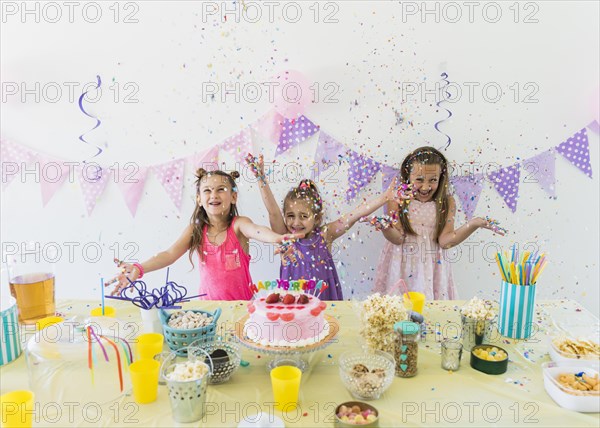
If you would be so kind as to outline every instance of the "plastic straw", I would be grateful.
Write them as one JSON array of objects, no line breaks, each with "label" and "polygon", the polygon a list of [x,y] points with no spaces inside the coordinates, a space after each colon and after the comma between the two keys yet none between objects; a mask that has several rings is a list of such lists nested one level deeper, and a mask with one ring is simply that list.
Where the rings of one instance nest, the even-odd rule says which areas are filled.
[{"label": "plastic straw", "polygon": [[101,293],[101,300],[102,314],[104,317],[105,313],[105,305],[104,286],[104,280],[105,279],[101,278],[101,289],[100,287]]}]

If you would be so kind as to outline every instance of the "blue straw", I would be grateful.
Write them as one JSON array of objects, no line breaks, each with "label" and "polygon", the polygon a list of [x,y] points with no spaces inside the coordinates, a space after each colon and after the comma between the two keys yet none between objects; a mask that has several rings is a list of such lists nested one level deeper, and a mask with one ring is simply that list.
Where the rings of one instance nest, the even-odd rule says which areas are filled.
[{"label": "blue straw", "polygon": [[101,300],[102,314],[104,317],[105,313],[105,305],[104,286],[104,281],[102,277],[101,280],[101,293],[102,297]]}]

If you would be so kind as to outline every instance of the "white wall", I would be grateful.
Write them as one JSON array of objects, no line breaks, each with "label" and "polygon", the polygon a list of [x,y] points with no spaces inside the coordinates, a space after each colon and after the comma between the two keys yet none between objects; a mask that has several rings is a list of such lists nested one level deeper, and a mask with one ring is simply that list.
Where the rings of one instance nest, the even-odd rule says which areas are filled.
[{"label": "white wall", "polygon": [[[22,83],[29,89],[55,82],[63,88],[62,98],[53,104],[51,91],[36,102],[34,95],[2,95],[2,137],[55,157],[81,162],[96,152],[76,139],[94,123],[80,112],[75,101],[83,84],[102,76],[104,88],[117,84],[121,95],[108,91],[89,110],[102,119],[102,125],[85,137],[105,150],[93,160],[106,166],[129,161],[148,166],[191,154],[218,143],[265,113],[270,107],[266,94],[256,103],[228,98],[202,103],[202,82],[230,83],[264,82],[283,69],[298,69],[321,88],[330,81],[340,85],[336,103],[316,102],[306,113],[327,132],[349,146],[387,164],[398,162],[411,150],[428,142],[440,148],[445,140],[432,126],[445,115],[436,111],[433,96],[413,95],[402,105],[402,83],[415,82],[432,89],[443,71],[464,89],[462,98],[449,106],[454,116],[441,127],[453,139],[447,157],[458,164],[495,162],[506,166],[557,145],[598,116],[598,4],[594,2],[533,2],[520,4],[517,24],[511,3],[499,3],[503,16],[494,24],[495,6],[481,1],[469,23],[468,8],[463,2],[437,5],[448,19],[454,19],[457,4],[463,15],[458,23],[448,23],[434,15],[408,14],[422,2],[321,2],[318,24],[309,3],[299,3],[303,14],[299,22],[292,24],[293,8],[282,17],[283,3],[275,6],[274,22],[270,24],[267,7],[262,5],[262,18],[253,24],[229,14],[227,22],[203,14],[200,2],[130,2],[136,6],[121,4],[118,24],[109,3],[101,4],[103,15],[97,24],[90,6],[84,18],[82,2],[69,23],[68,8],[59,2],[63,16],[57,24],[43,21],[55,18],[56,10],[40,8],[41,16],[3,13],[1,52],[2,81]],[[2,193],[2,244],[35,240],[43,246],[55,241],[64,251],[57,267],[59,297],[98,297],[98,278],[112,275],[115,247],[123,258],[135,247],[134,256],[144,259],[171,244],[185,226],[193,209],[191,173],[187,170],[182,211],[178,212],[154,177],[150,175],[135,219],[130,215],[116,185],[111,182],[89,218],[84,209],[78,182],[66,183],[45,208],[34,175],[20,176]],[[461,297],[492,295],[498,288],[497,267],[483,258],[484,244],[495,241],[502,245],[536,243],[551,259],[539,287],[540,298],[573,298],[598,315],[598,246],[599,190],[598,135],[589,132],[594,179],[590,179],[558,155],[556,164],[557,200],[550,200],[536,184],[522,183],[517,212],[513,214],[487,182],[475,215],[492,215],[511,231],[509,236],[501,239],[481,230],[468,240],[475,249],[470,258],[468,246],[461,246],[462,256],[453,268]],[[370,288],[383,237],[359,225],[341,240],[340,271],[347,295],[364,295]],[[346,174],[345,165],[322,185],[330,218],[350,207],[333,193],[344,190]],[[240,183],[242,213],[263,224],[269,222],[253,183]],[[273,277],[278,273],[277,261],[269,261],[267,246],[255,246],[251,268],[254,279]],[[278,159],[280,163],[299,162],[307,176],[316,145],[315,137]],[[194,289],[199,278],[184,256],[172,269],[171,278]],[[500,86],[505,94],[495,103],[484,97],[481,88],[489,83]],[[256,137],[254,151],[273,154],[276,146]],[[86,243],[98,243],[102,250],[96,263],[93,250],[87,256],[81,250]],[[297,179],[292,177],[273,186],[279,198]],[[127,82],[137,85],[136,103],[125,102]],[[394,108],[415,124],[395,126]],[[70,100],[66,82],[78,82],[75,99]],[[148,275],[150,285],[160,283],[165,272]],[[464,82],[479,84],[470,101]],[[227,168],[235,167],[230,154],[220,152]],[[361,197],[380,189],[379,176]],[[234,2],[215,2],[216,7],[234,7]],[[131,11],[138,23],[122,22]],[[322,22],[331,11],[338,23]],[[70,260],[68,243],[79,244]]]}]

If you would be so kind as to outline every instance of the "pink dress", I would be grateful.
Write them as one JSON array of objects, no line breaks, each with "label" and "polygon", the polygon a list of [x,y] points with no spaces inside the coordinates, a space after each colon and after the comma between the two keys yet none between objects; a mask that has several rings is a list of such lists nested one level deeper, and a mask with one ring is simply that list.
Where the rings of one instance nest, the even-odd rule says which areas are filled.
[{"label": "pink dress", "polygon": [[404,279],[410,291],[416,291],[424,293],[427,300],[454,300],[458,298],[452,277],[451,264],[452,258],[446,256],[446,250],[442,249],[434,238],[436,226],[436,203],[432,201],[423,203],[417,200],[412,200],[409,205],[409,220],[416,235],[406,235],[403,245],[395,245],[386,240],[385,245],[380,257],[376,273],[373,291],[388,294],[400,294],[404,291],[398,288],[397,283],[400,278]]},{"label": "pink dress", "polygon": [[207,226],[203,228],[202,256],[199,255],[200,263],[200,294],[207,293],[202,299],[209,300],[250,300],[252,296],[249,286],[252,282],[249,270],[250,255],[246,254],[237,237],[234,230],[235,218],[227,230],[226,240],[218,246],[212,244],[207,237]]}]

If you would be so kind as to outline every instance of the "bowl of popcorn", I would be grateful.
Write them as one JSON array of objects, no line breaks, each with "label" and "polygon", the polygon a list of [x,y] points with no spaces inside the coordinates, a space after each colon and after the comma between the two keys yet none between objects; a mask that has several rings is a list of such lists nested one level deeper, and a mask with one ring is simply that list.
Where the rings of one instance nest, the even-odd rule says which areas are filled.
[{"label": "bowl of popcorn", "polygon": [[348,351],[342,354],[339,359],[339,371],[341,379],[344,385],[354,398],[365,400],[378,399],[381,395],[391,384],[394,378],[395,370],[395,362],[394,358],[391,354],[381,351],[374,351],[364,350],[362,351]]},{"label": "bowl of popcorn", "polygon": [[470,352],[473,347],[490,341],[490,337],[493,331],[493,326],[496,316],[496,312],[491,301],[484,300],[474,297],[461,308],[461,338],[465,351]]},{"label": "bowl of popcorn", "polygon": [[217,308],[213,313],[201,310],[176,311],[171,313],[161,309],[159,312],[159,317],[163,326],[163,332],[167,343],[170,349],[176,352],[179,356],[183,356],[187,355],[187,347],[193,342],[200,339],[205,339],[214,336],[216,329],[218,319],[221,313],[221,309]]},{"label": "bowl of popcorn", "polygon": [[379,415],[376,408],[366,403],[355,401],[350,401],[340,404],[335,411],[335,427],[346,427],[359,425],[367,427],[379,427]]},{"label": "bowl of popcorn", "polygon": [[394,351],[395,335],[393,327],[396,322],[408,320],[410,313],[406,310],[402,296],[390,295],[382,295],[378,293],[374,293],[357,305],[357,309],[360,314],[361,322],[360,334],[369,348],[373,350],[379,350],[392,354]]},{"label": "bowl of popcorn", "polygon": [[583,360],[600,362],[600,346],[594,339],[586,337],[581,337],[575,338],[562,335],[550,339],[549,348],[549,354],[552,360],[556,362],[565,362]]},{"label": "bowl of popcorn", "polygon": [[588,361],[568,361],[566,362],[547,362],[542,364],[542,368],[544,380],[544,384],[546,391],[557,404],[566,409],[578,412],[587,412],[596,413],[600,412],[600,389],[599,369],[598,365]]},{"label": "bowl of popcorn", "polygon": [[503,349],[499,347],[490,345],[479,345],[472,348],[471,355],[470,364],[472,368],[487,374],[493,374],[495,375],[504,373],[507,371],[508,363],[508,353]]}]

